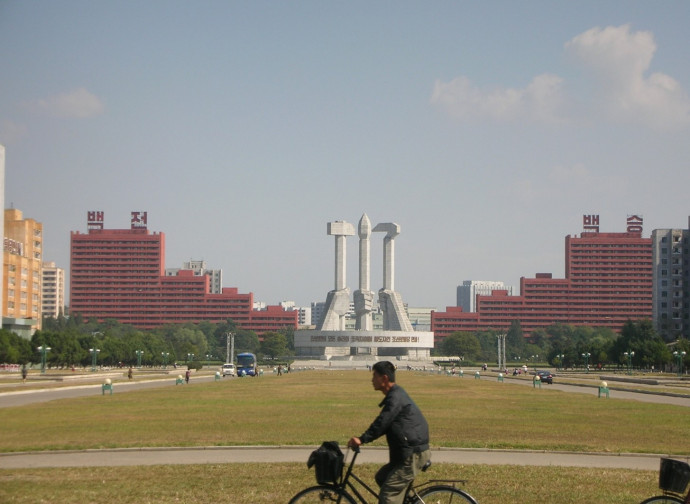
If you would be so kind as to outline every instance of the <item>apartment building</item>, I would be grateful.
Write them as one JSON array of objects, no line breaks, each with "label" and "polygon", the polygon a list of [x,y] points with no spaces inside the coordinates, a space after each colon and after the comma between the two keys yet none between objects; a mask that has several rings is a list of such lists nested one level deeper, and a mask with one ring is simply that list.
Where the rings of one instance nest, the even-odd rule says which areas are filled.
[{"label": "apartment building", "polygon": [[43,225],[32,218],[24,219],[21,210],[11,208],[4,211],[3,286],[2,304],[3,327],[29,338],[36,330],[41,328],[41,275],[43,259]]}]

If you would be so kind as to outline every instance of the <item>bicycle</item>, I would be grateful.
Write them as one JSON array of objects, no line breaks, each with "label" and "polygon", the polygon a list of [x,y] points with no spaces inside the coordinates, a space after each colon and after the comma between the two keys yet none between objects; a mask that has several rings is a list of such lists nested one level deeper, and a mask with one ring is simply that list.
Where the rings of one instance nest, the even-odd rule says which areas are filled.
[{"label": "bicycle", "polygon": [[[351,480],[355,481],[372,496],[378,499],[378,493],[353,472],[355,461],[360,451],[359,448],[353,450],[353,455],[343,477],[342,466],[338,468],[340,474],[336,481],[330,483],[320,482],[316,485],[300,491],[290,500],[288,504],[321,504],[327,502],[350,504],[368,504],[366,499]],[[478,504],[477,500],[468,493],[456,487],[456,485],[465,484],[467,480],[431,480],[414,486],[414,481],[409,484],[403,504]],[[431,465],[430,460],[421,470],[425,472]]]},{"label": "bicycle", "polygon": [[642,501],[640,504],[690,504],[690,489],[685,497],[682,495],[690,480],[690,465],[686,462],[681,461],[668,458],[661,458],[659,476],[659,488],[663,490],[663,495],[655,496]]}]

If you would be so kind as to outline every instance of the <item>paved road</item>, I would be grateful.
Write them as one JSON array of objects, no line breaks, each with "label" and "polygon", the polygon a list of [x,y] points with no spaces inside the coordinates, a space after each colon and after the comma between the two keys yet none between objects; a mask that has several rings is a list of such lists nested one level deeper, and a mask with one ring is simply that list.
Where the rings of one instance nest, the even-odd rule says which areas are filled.
[{"label": "paved road", "polygon": [[[621,389],[617,389],[615,382],[608,383],[610,394],[610,399],[626,399],[659,404],[666,404],[686,407],[690,407],[690,395],[686,394],[676,394],[648,392],[632,392]],[[542,384],[542,389],[546,390],[550,389],[559,390],[572,393],[579,393],[597,396],[599,392],[597,386],[560,384],[555,383],[551,385],[547,384]],[[512,379],[506,378],[506,383],[516,383],[521,385],[533,387],[531,380]],[[497,380],[495,378],[491,378],[487,377],[487,379]]]},{"label": "paved road", "polygon": [[[61,399],[99,395],[103,393],[101,383],[91,383],[79,385],[72,385],[54,388],[38,389],[31,389],[0,393],[0,408],[18,406]],[[165,378],[128,382],[113,382],[113,390],[117,393],[128,391],[167,386],[176,386],[176,375]],[[205,381],[211,381],[215,379],[213,375],[193,377],[192,382]]]}]

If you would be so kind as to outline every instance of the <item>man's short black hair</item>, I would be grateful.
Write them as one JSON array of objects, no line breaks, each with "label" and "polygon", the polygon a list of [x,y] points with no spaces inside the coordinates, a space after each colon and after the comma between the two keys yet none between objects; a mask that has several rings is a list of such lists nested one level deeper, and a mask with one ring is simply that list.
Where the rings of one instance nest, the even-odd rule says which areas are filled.
[{"label": "man's short black hair", "polygon": [[378,374],[387,376],[390,382],[395,383],[395,366],[391,362],[387,361],[379,361],[373,365],[372,369]]}]

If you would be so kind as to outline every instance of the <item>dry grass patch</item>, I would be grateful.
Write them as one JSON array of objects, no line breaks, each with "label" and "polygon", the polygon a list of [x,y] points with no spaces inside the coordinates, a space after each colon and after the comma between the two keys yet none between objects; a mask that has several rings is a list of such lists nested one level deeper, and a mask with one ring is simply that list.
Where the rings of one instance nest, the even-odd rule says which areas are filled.
[{"label": "dry grass patch", "polygon": [[[0,502],[11,504],[80,502],[85,503],[133,504],[202,503],[214,502],[268,504],[286,502],[300,489],[315,484],[313,473],[303,464],[240,464],[95,468],[0,470]],[[565,504],[588,504],[599,502],[611,504],[631,504],[656,493],[656,472],[575,468],[436,464],[424,478],[465,478],[470,481],[463,487],[482,504],[502,504],[506,502],[555,502]],[[377,466],[368,464],[358,467],[358,473],[371,482]]]}]

